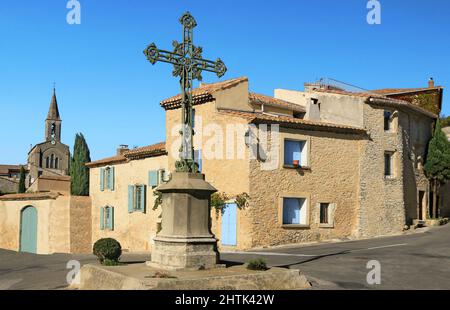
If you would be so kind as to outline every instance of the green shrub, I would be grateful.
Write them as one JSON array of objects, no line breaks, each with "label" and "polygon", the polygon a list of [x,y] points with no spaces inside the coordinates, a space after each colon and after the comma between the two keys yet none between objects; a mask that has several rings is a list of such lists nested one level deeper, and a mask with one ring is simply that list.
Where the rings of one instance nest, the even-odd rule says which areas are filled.
[{"label": "green shrub", "polygon": [[268,268],[266,262],[263,258],[257,258],[259,259],[250,260],[247,265],[247,269],[252,270],[264,271],[269,269]]},{"label": "green shrub", "polygon": [[96,241],[93,247],[93,254],[97,256],[101,264],[105,265],[110,266],[118,265],[120,257],[122,253],[121,245],[117,240],[110,238],[103,238]]}]

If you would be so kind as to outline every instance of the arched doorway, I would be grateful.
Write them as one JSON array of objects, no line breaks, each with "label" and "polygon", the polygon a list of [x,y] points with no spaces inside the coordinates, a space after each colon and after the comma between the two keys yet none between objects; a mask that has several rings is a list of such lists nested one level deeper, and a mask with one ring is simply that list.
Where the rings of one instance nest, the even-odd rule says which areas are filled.
[{"label": "arched doorway", "polygon": [[31,206],[26,206],[28,207],[23,208],[21,212],[20,237],[20,252],[37,253],[37,211],[35,207]]}]

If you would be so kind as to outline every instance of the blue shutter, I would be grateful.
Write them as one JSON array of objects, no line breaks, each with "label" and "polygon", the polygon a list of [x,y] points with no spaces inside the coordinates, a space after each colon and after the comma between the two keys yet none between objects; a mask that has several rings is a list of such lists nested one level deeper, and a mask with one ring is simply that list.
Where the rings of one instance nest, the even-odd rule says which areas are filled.
[{"label": "blue shutter", "polygon": [[114,230],[114,207],[110,207],[110,211],[109,214],[110,218],[108,222],[109,224],[109,228],[110,230]]},{"label": "blue shutter", "polygon": [[140,211],[143,213],[147,212],[146,211],[146,186],[144,185],[140,185],[141,189],[140,193],[141,195],[141,199],[140,201],[141,205],[139,207]]},{"label": "blue shutter", "polygon": [[100,190],[103,191],[104,191],[105,185],[104,187],[105,183],[105,177],[104,179],[105,174],[105,170],[106,169],[102,168],[100,170]]},{"label": "blue shutter", "polygon": [[104,226],[104,209],[102,206],[100,209],[100,228],[102,231],[105,227]]},{"label": "blue shutter", "polygon": [[158,185],[158,171],[156,170],[151,170],[153,171],[149,171],[149,186],[153,187],[157,187]]},{"label": "blue shutter", "polygon": [[131,213],[134,211],[133,205],[134,201],[134,187],[133,185],[129,185],[128,188],[128,212]]},{"label": "blue shutter", "polygon": [[194,161],[197,163],[198,167],[198,171],[201,172],[202,172],[202,152],[201,150],[198,150],[194,151]]},{"label": "blue shutter", "polygon": [[116,168],[112,167],[110,169],[109,179],[110,177],[109,185],[109,189],[112,191],[114,191],[114,187],[115,183],[114,185],[115,173],[115,169]]}]

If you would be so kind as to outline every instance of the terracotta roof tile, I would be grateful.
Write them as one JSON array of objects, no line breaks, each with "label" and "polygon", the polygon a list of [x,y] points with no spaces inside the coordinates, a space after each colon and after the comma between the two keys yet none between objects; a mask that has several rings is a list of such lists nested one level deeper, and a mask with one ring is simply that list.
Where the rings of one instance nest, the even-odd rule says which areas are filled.
[{"label": "terracotta roof tile", "polygon": [[165,142],[162,142],[139,148],[133,149],[124,153],[124,156],[129,159],[133,159],[147,157],[159,155],[163,155],[167,154]]},{"label": "terracotta roof tile", "polygon": [[57,192],[38,192],[36,193],[30,193],[16,194],[12,194],[1,196],[0,195],[0,200],[2,201],[15,200],[25,200],[23,201],[30,200],[41,200],[54,199],[58,198],[61,194]]},{"label": "terracotta roof tile", "polygon": [[111,164],[116,164],[120,163],[127,162],[127,159],[122,155],[118,155],[114,156],[106,158],[91,162],[87,163],[86,166],[90,168],[98,167]]},{"label": "terracotta roof tile", "polygon": [[[214,100],[212,94],[218,91],[233,87],[241,82],[248,81],[248,77],[242,77],[215,83],[209,84],[204,83],[199,87],[192,90],[193,96],[193,104],[196,105]],[[177,95],[169,98],[162,101],[160,105],[167,110],[179,108],[181,104],[181,94]]]},{"label": "terracotta roof tile", "polygon": [[435,90],[443,88],[440,86],[435,86],[437,87],[425,88],[392,88],[382,89],[372,90],[371,92],[384,95],[389,95],[405,93],[418,92],[430,90]]},{"label": "terracotta roof tile", "polygon": [[318,92],[335,94],[346,95],[356,97],[361,97],[366,99],[372,103],[376,103],[382,106],[395,106],[408,108],[415,111],[434,118],[438,116],[432,113],[427,110],[409,102],[404,100],[396,99],[386,96],[380,94],[363,92],[364,93],[359,93],[343,91],[339,90],[319,89],[315,89],[314,91]]},{"label": "terracotta roof tile", "polygon": [[249,99],[251,103],[266,104],[271,106],[288,108],[293,110],[297,112],[306,112],[305,108],[303,106],[283,100],[276,98],[260,94],[253,93],[249,93]]},{"label": "terracotta roof tile", "polygon": [[[20,171],[21,165],[0,165],[0,174],[7,174],[11,171]],[[24,166],[27,172],[28,171],[26,168],[26,167],[24,164]]]},{"label": "terracotta roof tile", "polygon": [[255,123],[260,122],[273,122],[285,125],[294,125],[294,127],[309,129],[327,130],[328,131],[332,130],[341,131],[350,131],[354,132],[365,133],[366,131],[362,128],[355,127],[330,123],[306,120],[292,117],[271,115],[260,113],[248,112],[232,110],[220,110],[219,112],[223,114],[244,118],[251,122]]},{"label": "terracotta roof tile", "polygon": [[380,94],[365,92],[350,92],[342,90],[326,89],[314,89],[315,92],[330,93],[332,94],[345,95],[356,97],[368,98],[373,97],[387,98],[387,97]]},{"label": "terracotta roof tile", "polygon": [[161,142],[159,143],[133,149],[125,152],[121,155],[118,155],[91,162],[86,164],[87,167],[92,168],[115,164],[125,163],[131,160],[150,157],[163,155],[167,154],[165,144],[165,142]]}]

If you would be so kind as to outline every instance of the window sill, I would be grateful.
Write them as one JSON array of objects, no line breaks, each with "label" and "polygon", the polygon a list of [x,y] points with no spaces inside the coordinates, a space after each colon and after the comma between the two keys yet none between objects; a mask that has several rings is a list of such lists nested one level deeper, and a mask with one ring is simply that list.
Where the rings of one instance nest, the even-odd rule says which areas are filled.
[{"label": "window sill", "polygon": [[288,165],[284,164],[283,167],[283,168],[288,169],[293,169],[305,171],[311,171],[311,168],[308,166],[300,166]]},{"label": "window sill", "polygon": [[334,224],[326,224],[322,223],[324,224],[319,224],[319,228],[334,228]]},{"label": "window sill", "polygon": [[282,226],[281,227],[285,229],[309,229],[310,227],[310,225],[306,224],[282,224]]},{"label": "window sill", "polygon": [[386,181],[393,181],[397,179],[395,176],[385,176],[384,179]]}]

